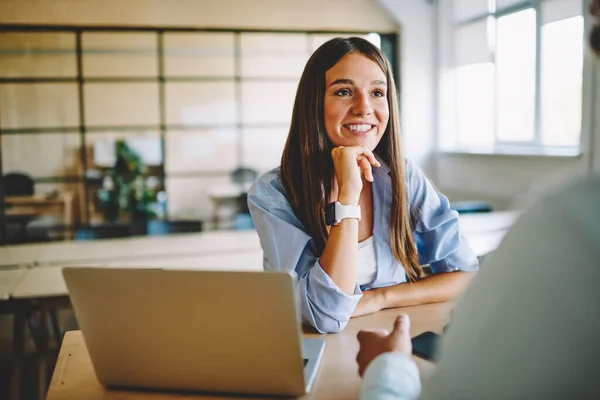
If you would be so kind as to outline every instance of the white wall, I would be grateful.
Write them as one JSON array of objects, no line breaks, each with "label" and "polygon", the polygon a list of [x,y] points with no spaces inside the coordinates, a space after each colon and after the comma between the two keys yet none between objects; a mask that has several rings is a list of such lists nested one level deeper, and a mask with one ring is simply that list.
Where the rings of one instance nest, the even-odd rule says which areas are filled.
[{"label": "white wall", "polygon": [[405,146],[405,155],[423,168],[435,181],[432,153],[435,147],[436,115],[435,105],[436,79],[434,34],[435,30],[435,7],[424,0],[377,0],[381,5],[397,23],[400,27],[400,47],[399,56],[400,66],[401,104],[403,137]]},{"label": "white wall", "polygon": [[156,25],[179,26],[235,28],[295,29],[308,30],[326,29],[331,30],[372,30],[382,32],[394,32],[397,28],[391,19],[381,9],[374,0],[0,0],[0,23],[74,24],[87,25],[91,24],[126,25]]}]

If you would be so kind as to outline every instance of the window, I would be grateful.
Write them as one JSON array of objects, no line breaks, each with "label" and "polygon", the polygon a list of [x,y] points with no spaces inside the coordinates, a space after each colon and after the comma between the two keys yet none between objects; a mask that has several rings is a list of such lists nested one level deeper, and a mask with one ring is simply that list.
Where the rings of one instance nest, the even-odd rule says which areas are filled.
[{"label": "window", "polygon": [[443,92],[441,148],[494,151],[506,151],[529,148],[533,152],[545,151],[550,148],[578,150],[581,130],[583,57],[584,51],[584,25],[581,0],[455,0],[451,2],[452,10],[440,10],[440,15],[450,15],[453,21],[446,21],[446,25],[451,32],[448,51],[442,50],[442,67],[446,66],[440,87],[451,95]]}]

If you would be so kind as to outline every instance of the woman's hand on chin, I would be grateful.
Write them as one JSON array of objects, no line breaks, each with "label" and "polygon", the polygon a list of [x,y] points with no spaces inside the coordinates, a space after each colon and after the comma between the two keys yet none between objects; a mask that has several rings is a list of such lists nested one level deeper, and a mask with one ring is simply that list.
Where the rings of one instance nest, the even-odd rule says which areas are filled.
[{"label": "woman's hand on chin", "polygon": [[373,182],[372,166],[378,167],[381,165],[372,152],[365,146],[342,146],[336,147],[331,151],[338,187],[338,200],[344,204],[358,204],[358,202],[363,184],[362,179],[363,175],[367,181]]}]

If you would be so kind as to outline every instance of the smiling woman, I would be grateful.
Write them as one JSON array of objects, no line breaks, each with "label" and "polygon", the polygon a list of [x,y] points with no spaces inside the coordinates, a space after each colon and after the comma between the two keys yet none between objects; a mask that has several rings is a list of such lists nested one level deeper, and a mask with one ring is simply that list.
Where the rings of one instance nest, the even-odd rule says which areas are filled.
[{"label": "smiling woman", "polygon": [[[389,308],[449,300],[460,294],[472,275],[461,271],[472,271],[478,268],[477,258],[460,235],[457,213],[451,210],[447,198],[436,190],[417,166],[404,159],[401,144],[397,93],[389,61],[376,46],[361,38],[335,38],[323,44],[309,59],[298,86],[290,129],[280,167],[260,177],[251,188],[248,198],[249,208],[264,251],[264,269],[279,271],[293,271],[297,274],[302,321],[322,332],[337,332],[344,328],[350,318]],[[424,278],[420,265],[429,264],[434,275]]]}]

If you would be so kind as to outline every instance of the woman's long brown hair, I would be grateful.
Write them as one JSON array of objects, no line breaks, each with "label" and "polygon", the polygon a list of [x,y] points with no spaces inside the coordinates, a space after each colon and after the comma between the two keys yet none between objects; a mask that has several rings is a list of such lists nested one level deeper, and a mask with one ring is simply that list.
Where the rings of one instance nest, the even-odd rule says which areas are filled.
[{"label": "woman's long brown hair", "polygon": [[592,48],[596,53],[598,55],[600,55],[600,0],[594,0],[590,5],[589,10],[592,15],[595,19],[595,23],[593,24],[592,29],[590,33],[590,44]]},{"label": "woman's long brown hair", "polygon": [[281,163],[281,175],[289,201],[307,233],[312,237],[318,254],[322,254],[328,237],[327,227],[325,221],[325,205],[329,198],[334,177],[334,169],[331,154],[333,146],[329,139],[325,128],[324,115],[325,73],[343,57],[351,53],[361,54],[377,63],[385,74],[388,87],[387,96],[390,117],[386,131],[374,152],[390,167],[390,174],[392,185],[392,197],[390,229],[390,244],[392,252],[397,261],[403,266],[410,281],[416,281],[422,273],[416,248],[412,235],[411,218],[408,204],[405,177],[405,164],[401,147],[399,109],[396,89],[389,61],[377,47],[362,38],[353,37],[332,39],[320,46],[309,59],[300,80],[295,99],[290,130],[285,146]]}]

